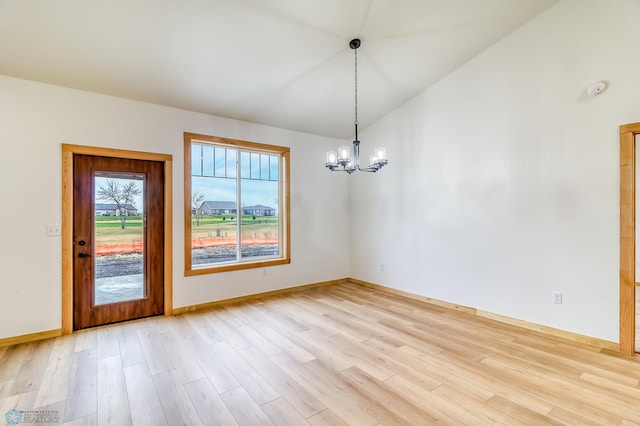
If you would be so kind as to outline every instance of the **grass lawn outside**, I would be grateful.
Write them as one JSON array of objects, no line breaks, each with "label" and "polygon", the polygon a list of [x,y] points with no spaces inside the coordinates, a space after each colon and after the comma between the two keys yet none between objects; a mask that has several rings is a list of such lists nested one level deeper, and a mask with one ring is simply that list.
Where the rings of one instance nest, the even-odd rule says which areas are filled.
[{"label": "grass lawn outside", "polygon": [[[121,229],[121,224],[119,216],[95,216],[95,228],[96,246],[107,245],[143,243],[143,221],[141,216],[128,216],[125,223],[125,229]],[[236,224],[237,216],[208,215],[201,218],[198,226],[194,217],[192,221],[192,239],[196,241],[201,240],[222,239],[232,241],[236,241]],[[242,215],[242,239],[264,239],[269,240],[279,238],[279,218],[273,216],[265,217]]]}]

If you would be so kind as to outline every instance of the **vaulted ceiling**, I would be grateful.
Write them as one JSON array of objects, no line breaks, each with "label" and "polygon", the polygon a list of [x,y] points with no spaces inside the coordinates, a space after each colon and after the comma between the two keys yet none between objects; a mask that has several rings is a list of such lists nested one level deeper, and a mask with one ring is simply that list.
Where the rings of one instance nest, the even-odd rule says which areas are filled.
[{"label": "vaulted ceiling", "polygon": [[363,41],[358,53],[359,120],[361,129],[383,116],[554,4],[556,0],[129,0],[0,0],[0,74],[306,132],[349,139],[352,135],[354,90],[354,56],[347,43],[356,36]]}]

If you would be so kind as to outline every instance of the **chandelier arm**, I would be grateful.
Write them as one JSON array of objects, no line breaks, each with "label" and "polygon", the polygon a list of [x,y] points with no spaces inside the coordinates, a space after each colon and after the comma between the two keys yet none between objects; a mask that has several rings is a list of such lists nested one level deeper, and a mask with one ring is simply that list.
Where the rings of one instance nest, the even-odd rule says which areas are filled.
[{"label": "chandelier arm", "polygon": [[381,167],[376,165],[370,165],[366,167],[361,167],[358,165],[357,167],[358,171],[366,172],[370,172],[374,173],[378,171]]},{"label": "chandelier arm", "polygon": [[330,171],[335,172],[333,171],[342,172],[346,172],[350,174],[356,171],[358,168],[357,166],[353,166],[350,168],[346,168],[348,167],[344,164],[332,164],[328,163],[325,165]]}]

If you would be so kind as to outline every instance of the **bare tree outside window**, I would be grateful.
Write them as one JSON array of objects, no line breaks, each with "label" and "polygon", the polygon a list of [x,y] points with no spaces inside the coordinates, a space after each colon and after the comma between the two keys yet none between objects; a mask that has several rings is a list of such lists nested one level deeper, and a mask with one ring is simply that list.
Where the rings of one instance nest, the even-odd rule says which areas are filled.
[{"label": "bare tree outside window", "polygon": [[201,212],[200,207],[204,201],[205,195],[201,193],[194,193],[192,197],[192,206],[196,221],[196,226],[200,226],[200,221],[202,214],[202,210]]},{"label": "bare tree outside window", "polygon": [[136,181],[121,182],[114,180],[108,179],[105,183],[99,187],[96,193],[97,199],[105,201],[113,201],[116,205],[116,209],[119,215],[121,224],[121,229],[125,229],[125,224],[128,213],[127,205],[132,205],[136,196],[140,195],[141,191]]}]

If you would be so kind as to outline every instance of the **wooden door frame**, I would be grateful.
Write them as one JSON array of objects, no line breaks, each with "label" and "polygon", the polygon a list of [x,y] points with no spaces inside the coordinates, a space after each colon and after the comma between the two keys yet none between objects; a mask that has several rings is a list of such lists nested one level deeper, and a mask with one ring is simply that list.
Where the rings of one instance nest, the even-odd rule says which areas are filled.
[{"label": "wooden door frame", "polygon": [[620,284],[620,352],[629,355],[635,355],[636,313],[636,278],[635,274],[636,268],[636,235],[635,224],[636,184],[635,180],[636,172],[636,150],[635,143],[636,135],[640,135],[640,123],[634,123],[620,126]]},{"label": "wooden door frame", "polygon": [[79,154],[156,161],[161,161],[164,165],[164,316],[173,314],[172,281],[173,272],[172,243],[172,155],[162,154],[67,144],[62,144],[62,224],[61,228],[62,244],[62,325],[61,329],[63,335],[73,333],[73,154]]}]

